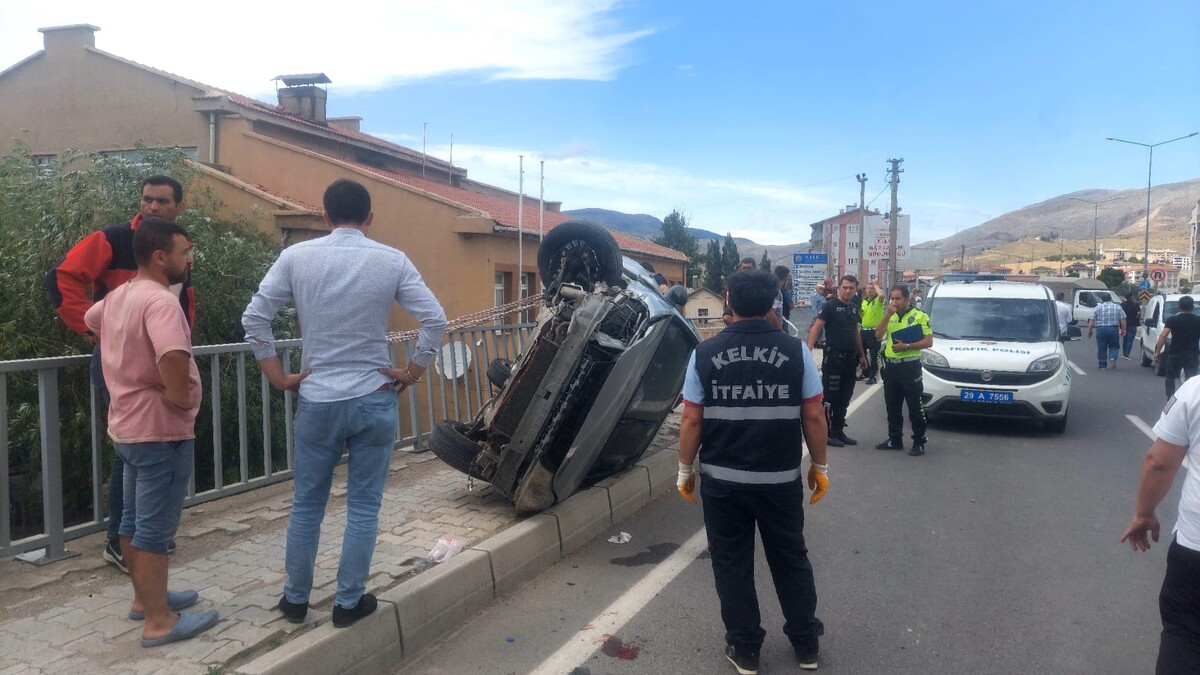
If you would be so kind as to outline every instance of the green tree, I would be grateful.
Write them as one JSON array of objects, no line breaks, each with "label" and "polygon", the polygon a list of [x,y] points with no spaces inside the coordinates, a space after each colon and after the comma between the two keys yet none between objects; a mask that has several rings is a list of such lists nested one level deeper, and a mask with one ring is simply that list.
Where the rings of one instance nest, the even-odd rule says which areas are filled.
[{"label": "green tree", "polygon": [[727,233],[721,249],[722,272],[726,278],[736,272],[741,260],[736,243],[734,241],[731,234]]},{"label": "green tree", "polygon": [[688,218],[677,209],[675,209],[663,219],[662,224],[661,234],[651,240],[655,243],[685,254],[692,260],[697,258],[697,238],[688,232]]},{"label": "green tree", "polygon": [[[140,180],[150,173],[170,174],[184,183],[189,209],[179,218],[196,247],[193,275],[199,307],[193,342],[200,345],[243,341],[240,316],[263,274],[279,253],[277,243],[247,222],[232,222],[216,217],[222,204],[199,179],[199,170],[178,151],[144,150],[138,163],[86,153],[64,153],[56,164],[36,166],[27,150],[19,145],[0,159],[0,308],[0,361],[88,353],[92,347],[64,325],[52,308],[43,288],[44,275],[78,240],[104,226],[128,221],[137,210]],[[39,531],[41,514],[37,468],[40,463],[37,374],[20,371],[7,376],[10,469],[13,480],[12,502],[22,505],[13,518],[14,539]],[[69,525],[92,517],[90,385],[87,367],[58,370],[65,519]],[[198,356],[205,390],[197,426],[196,491],[212,488],[214,471],[211,379],[212,357]],[[245,362],[247,424],[251,467],[263,467],[263,409],[257,364],[251,355]],[[227,415],[221,430],[224,452],[220,469],[226,483],[239,481],[239,426]],[[275,392],[271,396],[271,463],[280,468],[285,463],[283,397]],[[238,410],[237,359],[226,357],[217,362],[223,384],[217,400],[224,410]],[[276,335],[281,339],[295,335],[290,316],[281,317]],[[112,455],[112,445],[102,437],[102,453],[106,462]]]},{"label": "green tree", "polygon": [[707,252],[705,258],[705,264],[704,287],[720,295],[723,293],[723,285],[725,276],[722,271],[723,267],[722,258],[722,253],[719,241],[715,239],[709,240]]},{"label": "green tree", "polygon": [[771,261],[765,249],[759,263],[759,269],[769,271],[773,270],[772,269]]},{"label": "green tree", "polygon": [[1105,268],[1099,271],[1098,277],[1108,288],[1112,289],[1118,287],[1124,283],[1126,276],[1123,271],[1113,268]]}]

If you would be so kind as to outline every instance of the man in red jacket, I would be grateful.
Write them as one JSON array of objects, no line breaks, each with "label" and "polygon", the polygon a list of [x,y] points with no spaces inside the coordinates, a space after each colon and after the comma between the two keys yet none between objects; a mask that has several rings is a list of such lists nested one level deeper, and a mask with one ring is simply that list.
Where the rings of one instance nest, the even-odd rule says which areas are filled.
[{"label": "man in red jacket", "polygon": [[[85,312],[108,293],[136,276],[137,266],[133,251],[133,234],[142,220],[153,217],[163,219],[173,223],[184,210],[183,187],[176,179],[162,175],[154,175],[142,180],[139,213],[130,222],[113,225],[87,236],[73,247],[47,274],[44,284],[54,307],[68,327],[89,339],[94,346],[91,363],[92,382],[102,394],[106,407],[110,400],[100,361],[99,337],[93,334],[84,321]],[[114,455],[109,484],[109,506],[108,543],[102,557],[123,572],[129,574],[119,543],[119,530],[124,506],[123,491],[124,464],[119,455]],[[190,277],[170,289],[177,294],[190,326],[195,326],[195,300]]]}]

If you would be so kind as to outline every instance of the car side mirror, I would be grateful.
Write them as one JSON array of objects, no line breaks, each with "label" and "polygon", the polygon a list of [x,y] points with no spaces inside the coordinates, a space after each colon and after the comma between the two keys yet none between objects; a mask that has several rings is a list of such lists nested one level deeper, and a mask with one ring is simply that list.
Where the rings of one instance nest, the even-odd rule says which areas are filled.
[{"label": "car side mirror", "polygon": [[1152,318],[1150,319],[1146,319],[1143,323],[1145,327],[1150,328],[1155,328],[1156,320]]}]

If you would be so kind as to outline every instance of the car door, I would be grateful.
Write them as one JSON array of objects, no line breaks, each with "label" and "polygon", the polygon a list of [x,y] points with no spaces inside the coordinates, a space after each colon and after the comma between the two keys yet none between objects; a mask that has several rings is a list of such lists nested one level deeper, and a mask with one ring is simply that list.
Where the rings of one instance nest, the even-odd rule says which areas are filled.
[{"label": "car door", "polygon": [[1162,313],[1163,304],[1161,296],[1154,296],[1148,303],[1143,312],[1143,332],[1142,339],[1143,361],[1153,358],[1154,349],[1162,329],[1163,318]]}]

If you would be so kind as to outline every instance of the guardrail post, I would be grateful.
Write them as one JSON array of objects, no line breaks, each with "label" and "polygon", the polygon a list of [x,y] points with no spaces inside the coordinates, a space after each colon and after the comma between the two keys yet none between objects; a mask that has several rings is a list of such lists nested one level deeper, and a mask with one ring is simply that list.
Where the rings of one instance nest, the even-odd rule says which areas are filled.
[{"label": "guardrail post", "polygon": [[27,561],[40,565],[79,555],[65,550],[62,499],[61,445],[58,382],[58,368],[52,367],[38,369],[39,391],[39,416],[41,443],[44,530],[49,539],[44,556]]}]

